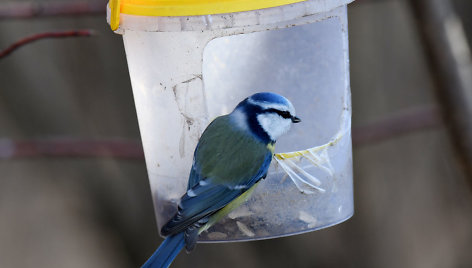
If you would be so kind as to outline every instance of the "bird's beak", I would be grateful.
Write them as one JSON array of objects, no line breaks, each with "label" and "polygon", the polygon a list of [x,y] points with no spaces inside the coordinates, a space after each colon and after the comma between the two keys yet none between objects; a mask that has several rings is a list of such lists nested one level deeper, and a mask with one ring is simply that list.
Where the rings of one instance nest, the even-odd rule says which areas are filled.
[{"label": "bird's beak", "polygon": [[292,118],[291,116],[291,120],[293,123],[297,123],[301,122],[301,119],[295,116],[293,116]]}]

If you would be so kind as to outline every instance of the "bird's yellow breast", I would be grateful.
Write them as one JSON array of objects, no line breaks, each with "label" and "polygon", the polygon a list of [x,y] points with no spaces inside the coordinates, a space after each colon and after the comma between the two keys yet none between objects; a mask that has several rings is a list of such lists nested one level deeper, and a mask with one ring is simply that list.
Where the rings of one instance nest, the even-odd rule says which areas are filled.
[{"label": "bird's yellow breast", "polygon": [[267,145],[267,149],[269,149],[273,154],[275,149],[275,144],[274,143],[270,143]]}]

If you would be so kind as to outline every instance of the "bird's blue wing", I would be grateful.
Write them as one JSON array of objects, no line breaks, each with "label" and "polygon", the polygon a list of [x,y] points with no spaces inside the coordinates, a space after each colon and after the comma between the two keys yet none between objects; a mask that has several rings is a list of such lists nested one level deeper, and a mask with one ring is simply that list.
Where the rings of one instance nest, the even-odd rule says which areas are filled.
[{"label": "bird's blue wing", "polygon": [[200,174],[200,173],[197,172],[195,168],[195,165],[192,165],[192,166],[189,177],[187,189],[190,189],[194,187],[202,178]]},{"label": "bird's blue wing", "polygon": [[215,182],[212,178],[208,178],[201,180],[195,185],[181,198],[178,210],[176,216],[172,219],[162,228],[161,233],[165,235],[175,234],[185,230],[194,224],[204,219],[199,225],[203,224],[208,217],[218,211],[250,188],[261,179],[265,177],[272,158],[272,154],[269,150],[265,156],[262,165],[260,165],[258,171],[249,178],[240,184],[223,183]]}]

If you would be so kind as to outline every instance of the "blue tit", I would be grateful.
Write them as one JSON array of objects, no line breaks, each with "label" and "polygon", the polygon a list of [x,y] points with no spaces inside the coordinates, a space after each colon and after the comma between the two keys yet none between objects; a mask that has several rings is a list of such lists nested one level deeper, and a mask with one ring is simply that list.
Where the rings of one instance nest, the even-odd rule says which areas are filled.
[{"label": "blue tit", "polygon": [[161,234],[168,237],[142,267],[168,267],[184,246],[189,253],[193,249],[200,234],[241,204],[248,198],[260,180],[266,177],[268,169],[272,159],[276,140],[290,129],[292,123],[297,123],[301,121],[295,114],[295,110],[291,102],[284,97],[275,93],[264,92],[255,94],[241,101],[230,114],[218,117],[209,124],[203,133],[195,149],[193,163],[189,176],[187,192],[181,197],[176,214],[161,228]]}]

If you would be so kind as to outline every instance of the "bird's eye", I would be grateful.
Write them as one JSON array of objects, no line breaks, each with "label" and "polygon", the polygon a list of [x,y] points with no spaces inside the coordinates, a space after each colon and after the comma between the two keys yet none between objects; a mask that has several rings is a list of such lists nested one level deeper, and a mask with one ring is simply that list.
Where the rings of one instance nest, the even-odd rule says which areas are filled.
[{"label": "bird's eye", "polygon": [[278,114],[284,118],[287,118],[285,119],[291,118],[291,116],[290,112],[286,111],[278,111]]},{"label": "bird's eye", "polygon": [[282,111],[275,109],[271,108],[271,109],[264,110],[267,112],[274,112],[281,116],[282,117],[286,119],[292,118],[292,114],[291,116],[290,112],[286,111]]}]

